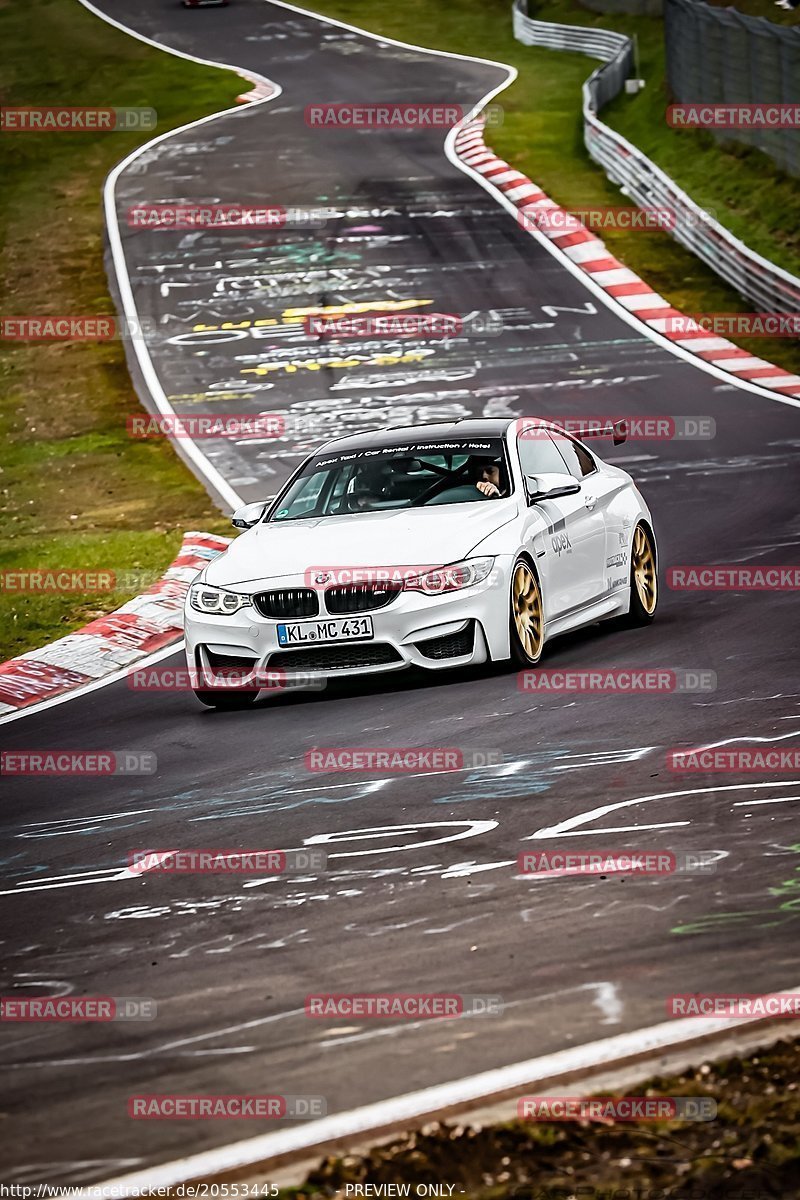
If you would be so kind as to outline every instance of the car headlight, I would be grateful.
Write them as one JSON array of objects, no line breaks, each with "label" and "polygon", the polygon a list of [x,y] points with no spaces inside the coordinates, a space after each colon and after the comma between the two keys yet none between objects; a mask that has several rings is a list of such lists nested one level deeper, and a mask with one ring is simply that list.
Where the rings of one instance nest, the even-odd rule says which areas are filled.
[{"label": "car headlight", "polygon": [[463,589],[484,581],[491,572],[495,561],[493,557],[484,557],[471,559],[434,569],[406,579],[403,584],[404,590],[421,592],[427,595],[437,595]]},{"label": "car headlight", "polygon": [[189,588],[189,603],[192,608],[202,613],[217,615],[232,615],[251,603],[250,596],[231,592],[208,584],[196,583]]}]

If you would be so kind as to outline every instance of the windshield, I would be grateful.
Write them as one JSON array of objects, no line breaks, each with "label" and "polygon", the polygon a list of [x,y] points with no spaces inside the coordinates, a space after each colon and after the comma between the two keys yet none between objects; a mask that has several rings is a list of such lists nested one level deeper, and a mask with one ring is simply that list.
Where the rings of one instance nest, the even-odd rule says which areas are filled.
[{"label": "windshield", "polygon": [[374,447],[338,452],[334,449],[311,460],[276,503],[269,521],[278,521],[459,503],[497,500],[511,493],[504,443],[500,438],[411,443],[402,446]]}]

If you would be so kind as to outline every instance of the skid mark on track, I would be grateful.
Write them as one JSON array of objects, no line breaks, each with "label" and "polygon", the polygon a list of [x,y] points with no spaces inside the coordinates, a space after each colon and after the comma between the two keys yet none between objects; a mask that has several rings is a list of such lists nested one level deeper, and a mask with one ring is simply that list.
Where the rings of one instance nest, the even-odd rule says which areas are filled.
[{"label": "skid mark on track", "polygon": [[199,900],[176,900],[169,904],[153,905],[137,905],[110,911],[105,914],[105,920],[150,919],[169,915],[182,916],[204,915],[225,909],[230,912],[241,912],[249,898],[238,894]]},{"label": "skid mark on track", "polygon": [[172,959],[192,958],[197,954],[219,954],[230,953],[249,945],[254,952],[272,949],[284,949],[292,943],[302,944],[311,940],[306,936],[308,929],[300,929],[276,939],[265,941],[269,936],[268,931],[262,930],[254,934],[239,936],[232,934],[222,934],[191,945],[182,950],[169,953],[168,957]]},{"label": "skid mark on track", "polygon": [[494,801],[509,797],[522,799],[548,791],[557,780],[559,773],[577,770],[595,770],[609,766],[622,765],[638,761],[658,748],[650,745],[608,750],[579,752],[562,748],[546,749],[509,762],[480,768],[467,774],[459,783],[458,790],[435,798],[435,804],[454,804],[484,800]]},{"label": "skid mark on track", "polygon": [[683,901],[692,898],[688,892],[677,896],[664,905],[642,902],[631,903],[627,898],[625,900],[615,899],[600,908],[595,908],[595,915],[603,918],[621,905],[626,913],[640,909],[657,913],[665,912]]},{"label": "skid mark on track", "polygon": [[443,934],[451,932],[456,929],[488,918],[492,914],[486,913],[482,913],[474,916],[452,922],[450,924],[429,929],[423,931],[424,935],[429,936]]},{"label": "skid mark on track", "polygon": [[370,927],[364,923],[352,922],[345,925],[345,930],[349,932],[358,932],[368,937],[377,937],[396,932],[426,923],[427,916],[406,921],[401,921]]},{"label": "skid mark on track", "polygon": [[[122,1054],[102,1054],[83,1057],[65,1058],[50,1058],[37,1062],[6,1063],[7,1068],[49,1067],[94,1064],[102,1062],[130,1062],[172,1056],[180,1057],[187,1053],[187,1047],[194,1047],[196,1043],[213,1040],[230,1034],[237,1035],[245,1031],[300,1016],[305,1017],[305,1008],[296,1008],[190,1036],[165,1042],[158,1045]],[[244,1052],[250,1048],[240,1047],[231,1047],[234,1053]],[[217,1053],[225,1053],[227,1049],[221,1048]]]},{"label": "skid mark on track", "polygon": [[[615,1025],[621,1023],[624,1007],[616,984],[611,981],[594,981],[570,986],[555,991],[502,1003],[502,1014],[531,1005],[538,1005],[551,1000],[561,1000],[565,997],[591,992],[591,1003],[601,1014],[600,1025]],[[319,1044],[322,1049],[371,1041],[384,1037],[392,1038],[433,1026],[440,1026],[446,1023],[459,1036],[462,1031],[457,1029],[453,1022],[460,1023],[465,1017],[435,1017],[393,1025],[380,1025],[364,1030],[359,1025],[357,1033],[337,1030],[334,1036],[323,1037]],[[474,1032],[463,1030],[465,1036],[474,1036]],[[485,1017],[474,1017],[480,1021]]]},{"label": "skid mark on track", "polygon": [[[525,908],[521,909],[519,914],[521,919],[525,923],[537,922],[541,921],[542,912],[540,906]],[[573,916],[587,909],[594,911],[597,907],[593,901],[586,901],[582,904],[570,903],[570,912]]]},{"label": "skid mark on track", "polygon": [[[718,929],[741,925],[752,921],[756,928],[772,928],[794,920],[800,915],[800,865],[796,865],[793,870],[791,877],[766,890],[772,898],[782,901],[778,905],[768,909],[754,910],[725,911],[707,914],[695,920],[674,927],[671,932],[675,934],[688,934],[715,933]],[[800,854],[800,842],[784,848],[794,855]]]},{"label": "skid mark on track", "polygon": [[124,822],[119,828],[128,828],[147,823],[132,820],[133,817],[158,812],[156,807],[109,814],[101,814],[77,818],[69,818],[27,823],[21,827],[22,831],[14,836],[23,839],[31,839],[83,835],[99,832],[106,832],[100,827],[109,822]]},{"label": "skid mark on track", "polygon": [[[778,693],[766,696],[742,696],[724,700],[694,701],[698,707],[721,707],[746,703],[758,703],[788,699],[794,699],[798,697],[797,693],[786,694]],[[778,719],[785,720],[797,720],[797,714],[779,717]]]},{"label": "skid mark on track", "polygon": [[113,1174],[142,1165],[146,1161],[142,1158],[101,1158],[81,1160],[58,1160],[44,1161],[40,1159],[32,1163],[25,1163],[9,1169],[7,1177],[10,1182],[19,1179],[29,1184],[57,1179],[65,1183],[78,1183],[85,1179],[88,1173],[99,1175],[104,1178],[109,1177]]},{"label": "skid mark on track", "polygon": [[278,909],[288,907],[297,907],[309,903],[329,901],[337,897],[344,898],[354,898],[363,894],[362,890],[354,889],[343,889],[330,892],[302,893],[274,901],[273,907]]},{"label": "skid mark on track", "polygon": [[506,859],[483,863],[479,863],[474,860],[470,860],[452,865],[444,870],[442,874],[442,879],[453,879],[471,876],[476,874],[514,866],[516,863],[516,859]]},{"label": "skid mark on track", "polygon": [[[203,795],[198,787],[176,795],[161,797],[155,806],[114,813],[29,823],[20,827],[15,836],[23,841],[100,834],[148,824],[165,814],[186,815],[190,824],[225,821],[312,806],[357,802],[399,783],[397,777],[321,784],[297,788],[297,768],[287,766],[280,772],[285,782],[276,787],[273,771],[268,786],[264,776],[227,789],[225,795]],[[458,804],[511,797],[523,798],[546,791],[562,771],[593,770],[604,766],[631,763],[648,755],[655,747],[645,746],[617,750],[580,752],[558,749],[475,769],[440,773],[441,780],[460,776],[458,789],[432,799],[435,804]],[[130,877],[125,867],[93,867],[64,876],[46,876],[47,867],[41,863],[28,866],[27,874],[40,873],[39,885],[43,888],[65,887]],[[38,882],[31,877],[0,893],[6,895],[33,888]],[[432,778],[429,772],[402,778],[404,782]]]}]

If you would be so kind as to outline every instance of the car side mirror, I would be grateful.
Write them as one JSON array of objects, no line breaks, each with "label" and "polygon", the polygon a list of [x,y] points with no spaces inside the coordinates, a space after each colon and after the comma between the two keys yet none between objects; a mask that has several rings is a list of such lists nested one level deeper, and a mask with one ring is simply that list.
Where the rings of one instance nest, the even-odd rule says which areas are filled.
[{"label": "car side mirror", "polygon": [[526,475],[525,480],[529,504],[537,503],[579,493],[581,489],[581,483],[570,475],[565,473],[547,473],[536,476]]},{"label": "car side mirror", "polygon": [[257,524],[263,516],[266,508],[266,502],[253,502],[243,506],[235,511],[231,517],[231,523],[235,528],[245,530],[250,528]]}]

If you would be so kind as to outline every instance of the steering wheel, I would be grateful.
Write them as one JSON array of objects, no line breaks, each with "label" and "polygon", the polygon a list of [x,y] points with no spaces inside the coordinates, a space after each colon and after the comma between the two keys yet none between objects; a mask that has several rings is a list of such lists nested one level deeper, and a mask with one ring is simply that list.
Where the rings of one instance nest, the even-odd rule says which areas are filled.
[{"label": "steering wheel", "polygon": [[429,498],[433,498],[439,493],[447,490],[446,484],[456,480],[468,470],[468,462],[466,462],[455,471],[443,473],[440,468],[435,468],[438,473],[442,474],[442,478],[439,479],[421,494],[416,499],[413,503],[412,507],[420,507],[426,505]]},{"label": "steering wheel", "polygon": [[429,506],[463,502],[469,502],[479,500],[483,501],[492,499],[473,485],[462,484],[440,492],[429,501]]}]

